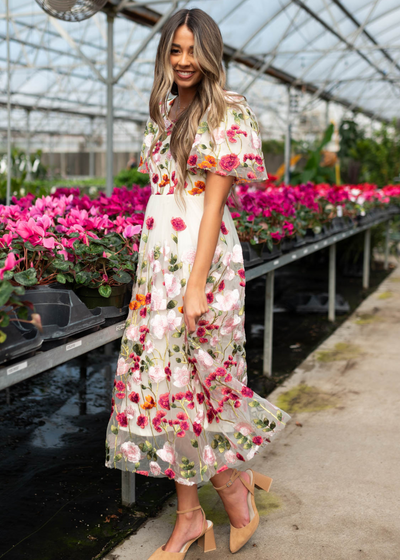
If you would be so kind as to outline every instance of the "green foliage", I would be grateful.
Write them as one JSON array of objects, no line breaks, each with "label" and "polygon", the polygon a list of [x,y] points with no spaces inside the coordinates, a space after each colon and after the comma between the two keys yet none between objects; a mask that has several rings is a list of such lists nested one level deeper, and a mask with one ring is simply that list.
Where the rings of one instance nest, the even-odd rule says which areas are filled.
[{"label": "green foliage", "polygon": [[116,177],[115,175],[114,182],[115,186],[120,187],[124,186],[131,187],[133,183],[141,186],[145,186],[149,184],[149,178],[148,174],[144,174],[138,171],[136,167],[131,169],[122,169]]},{"label": "green foliage", "polygon": [[364,131],[358,127],[357,123],[353,120],[349,120],[343,119],[339,127],[340,141],[340,149],[338,154],[341,160],[341,163],[343,163],[343,158],[348,158],[352,149],[354,149],[358,141],[364,138]]},{"label": "green foliage", "polygon": [[284,153],[284,141],[282,140],[271,139],[269,140],[263,140],[262,143],[262,150],[264,154],[281,155],[285,154]]},{"label": "green foliage", "polygon": [[392,184],[396,177],[400,176],[400,128],[394,123],[391,130],[386,126],[382,126],[380,130],[375,132],[371,138],[362,138],[358,139],[355,145],[349,151],[349,155],[355,160],[361,162],[360,177],[360,182],[374,183],[381,187],[388,184]]},{"label": "green foliage", "polygon": [[335,180],[335,173],[333,168],[325,167],[321,167],[321,159],[322,151],[326,145],[330,142],[334,131],[334,127],[331,123],[325,131],[322,139],[314,149],[307,150],[306,161],[303,170],[294,171],[291,175],[290,184],[294,185],[306,183],[310,181],[316,183],[327,183],[334,184]]}]

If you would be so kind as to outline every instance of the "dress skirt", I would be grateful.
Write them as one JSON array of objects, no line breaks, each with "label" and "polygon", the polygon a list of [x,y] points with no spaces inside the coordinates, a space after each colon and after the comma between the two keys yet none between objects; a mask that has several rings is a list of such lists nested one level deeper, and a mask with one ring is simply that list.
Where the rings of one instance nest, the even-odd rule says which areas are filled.
[{"label": "dress skirt", "polygon": [[197,322],[195,332],[188,334],[183,317],[183,298],[195,257],[200,224],[204,206],[204,193],[198,196],[185,196],[186,212],[179,206],[173,195],[151,195],[146,210],[139,249],[137,275],[121,345],[114,383],[111,414],[106,433],[106,466],[149,476],[164,476],[186,485],[202,483],[229,467],[240,468],[273,439],[285,426],[291,416],[255,393],[247,385],[247,372],[245,346],[245,273],[241,246],[229,209],[225,206],[220,234],[206,284],[206,292],[209,309]]}]

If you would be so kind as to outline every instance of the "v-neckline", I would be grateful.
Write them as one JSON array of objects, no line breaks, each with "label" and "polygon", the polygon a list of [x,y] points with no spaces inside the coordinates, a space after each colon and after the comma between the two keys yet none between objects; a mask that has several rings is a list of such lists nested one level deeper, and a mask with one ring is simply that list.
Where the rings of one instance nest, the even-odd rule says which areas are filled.
[{"label": "v-neckline", "polygon": [[171,122],[174,123],[178,120],[176,119],[170,119],[170,112],[175,101],[175,100],[178,96],[176,95],[173,99],[169,101],[169,111],[168,109],[165,115],[165,118]]}]

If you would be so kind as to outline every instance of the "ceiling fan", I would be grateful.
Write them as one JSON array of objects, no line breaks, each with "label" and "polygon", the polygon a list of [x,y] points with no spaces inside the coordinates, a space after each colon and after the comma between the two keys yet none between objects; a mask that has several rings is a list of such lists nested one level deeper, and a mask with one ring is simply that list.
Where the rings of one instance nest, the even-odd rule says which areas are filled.
[{"label": "ceiling fan", "polygon": [[79,22],[91,17],[100,10],[102,9],[107,2],[107,0],[36,0],[39,6],[48,14],[60,20],[71,22]]}]

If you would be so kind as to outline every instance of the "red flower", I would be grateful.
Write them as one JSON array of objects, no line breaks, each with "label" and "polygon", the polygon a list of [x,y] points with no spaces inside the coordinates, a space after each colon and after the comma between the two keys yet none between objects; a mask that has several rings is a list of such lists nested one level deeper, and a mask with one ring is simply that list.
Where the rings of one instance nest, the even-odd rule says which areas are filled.
[{"label": "red flower", "polygon": [[196,398],[199,404],[202,404],[203,403],[205,399],[205,395],[202,393],[197,393],[196,396]]},{"label": "red flower", "polygon": [[123,392],[118,392],[117,394],[116,392],[116,397],[119,399],[123,399],[125,397],[125,393]]},{"label": "red flower", "polygon": [[226,235],[230,232],[229,231],[226,227],[224,221],[222,221],[221,226],[221,232],[225,235]]},{"label": "red flower", "polygon": [[177,432],[176,435],[176,436],[181,438],[185,437],[186,432],[183,430],[181,430]]},{"label": "red flower", "polygon": [[181,420],[184,421],[182,420],[187,420],[188,417],[186,413],[182,412],[179,412],[177,415],[177,419]]},{"label": "red flower", "polygon": [[149,305],[151,302],[151,293],[149,292],[147,293],[146,294],[145,299],[146,305]]},{"label": "red flower", "polygon": [[225,283],[223,279],[218,286],[218,291],[221,292],[225,289]]},{"label": "red flower", "polygon": [[147,314],[147,309],[146,307],[142,307],[139,312],[141,317],[145,318]]},{"label": "red flower", "polygon": [[170,410],[169,395],[169,393],[166,393],[159,396],[158,404],[163,408],[166,410]]},{"label": "red flower", "polygon": [[238,459],[242,461],[245,461],[243,457],[240,453],[236,453],[237,460]]},{"label": "red flower", "polygon": [[214,300],[214,297],[212,292],[210,292],[206,294],[207,301],[210,305]]},{"label": "red flower", "polygon": [[202,337],[206,334],[206,331],[204,327],[199,327],[197,330],[197,336]]},{"label": "red flower", "polygon": [[137,424],[140,428],[144,429],[147,424],[148,424],[148,420],[147,416],[143,415],[139,415],[137,420]]},{"label": "red flower", "polygon": [[217,470],[217,474],[222,472],[228,469],[228,466],[227,465],[223,465],[222,467]]},{"label": "red flower", "polygon": [[149,476],[149,475],[148,471],[138,471],[137,469],[136,474],[139,474],[145,476]]},{"label": "red flower", "polygon": [[207,343],[208,341],[208,339],[203,337],[200,337],[199,340],[199,342],[203,344],[203,343]]},{"label": "red flower", "polygon": [[243,386],[241,390],[241,394],[246,397],[252,398],[254,393],[249,387],[245,386]]},{"label": "red flower", "polygon": [[155,185],[158,182],[159,178],[158,174],[156,174],[152,177],[152,181]]},{"label": "red flower", "polygon": [[261,436],[254,436],[252,440],[254,444],[258,446],[262,444],[263,440]]},{"label": "red flower", "polygon": [[178,232],[181,231],[185,230],[187,226],[186,225],[184,221],[180,218],[179,217],[177,218],[172,218],[171,221],[172,226],[174,230]]},{"label": "red flower", "polygon": [[173,479],[175,478],[175,474],[173,470],[169,468],[165,470],[164,473],[169,479]]},{"label": "red flower", "polygon": [[140,395],[139,394],[135,392],[131,392],[129,395],[129,399],[134,403],[139,403],[140,399]]},{"label": "red flower", "polygon": [[197,437],[200,436],[200,435],[202,431],[202,426],[198,423],[194,422],[193,425],[193,431]]},{"label": "red flower", "polygon": [[121,391],[121,392],[125,390],[125,385],[123,381],[119,381],[117,382],[116,382],[115,386],[117,391]]},{"label": "red flower", "polygon": [[126,414],[123,412],[122,412],[116,415],[116,417],[117,423],[118,421],[119,426],[123,427],[127,427],[128,423]]},{"label": "red flower", "polygon": [[146,220],[146,225],[149,230],[152,230],[154,226],[154,218],[152,217],[148,217]]},{"label": "red flower", "polygon": [[240,162],[240,161],[236,154],[231,153],[231,154],[223,156],[220,161],[220,164],[221,168],[227,171],[231,171],[239,166]]},{"label": "red flower", "polygon": [[190,167],[194,167],[196,165],[197,161],[197,155],[191,155],[189,158],[187,163],[188,163]]},{"label": "red flower", "polygon": [[245,271],[244,269],[240,269],[237,271],[239,276],[241,277],[239,278],[245,279]]},{"label": "red flower", "polygon": [[187,391],[185,394],[185,398],[189,401],[193,401],[193,393],[191,391]]}]

